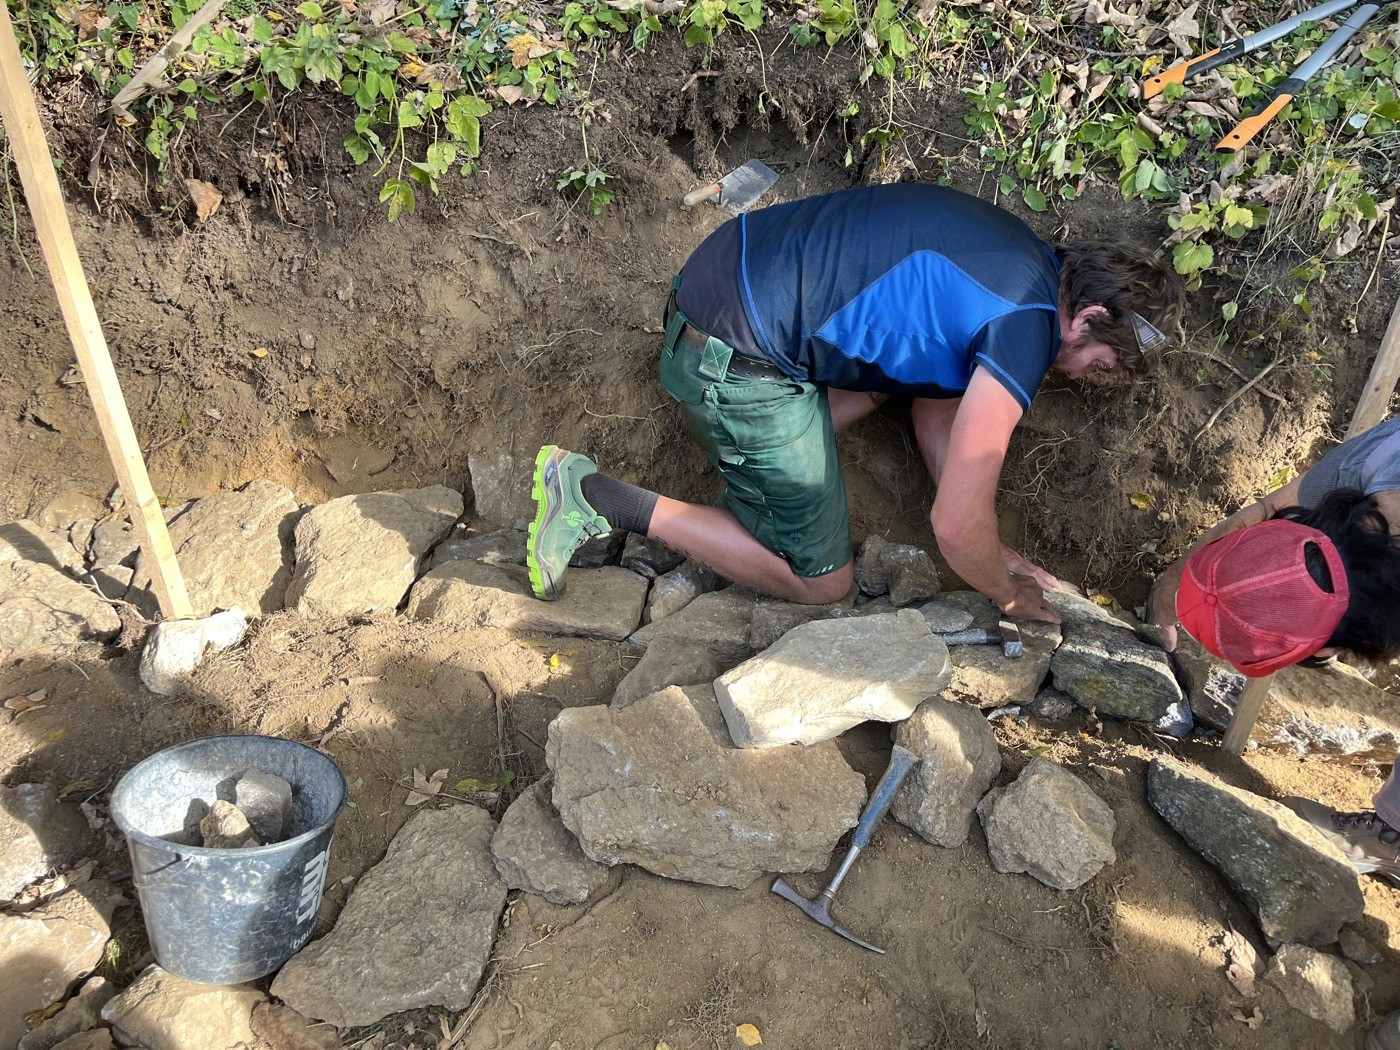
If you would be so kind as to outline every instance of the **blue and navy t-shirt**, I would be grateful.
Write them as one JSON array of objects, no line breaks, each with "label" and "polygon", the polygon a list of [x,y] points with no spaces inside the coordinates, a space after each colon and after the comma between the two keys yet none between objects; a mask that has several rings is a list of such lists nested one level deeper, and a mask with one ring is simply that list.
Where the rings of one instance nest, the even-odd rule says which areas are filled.
[{"label": "blue and navy t-shirt", "polygon": [[985,367],[1026,409],[1060,349],[1056,316],[1060,265],[1053,251],[1020,220],[985,201],[942,186],[901,184],[855,189],[774,206],[740,216],[719,228],[695,251],[683,269],[677,305],[696,325],[744,354],[771,360],[791,377],[843,389],[935,398],[961,397],[976,366]]}]

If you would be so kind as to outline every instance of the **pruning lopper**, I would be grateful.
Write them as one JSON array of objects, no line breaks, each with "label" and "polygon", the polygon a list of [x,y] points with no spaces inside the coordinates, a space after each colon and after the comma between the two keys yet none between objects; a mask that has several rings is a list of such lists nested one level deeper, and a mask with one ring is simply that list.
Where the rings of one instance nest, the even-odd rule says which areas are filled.
[{"label": "pruning lopper", "polygon": [[1196,58],[1186,60],[1144,81],[1142,86],[1143,98],[1149,99],[1159,94],[1171,83],[1183,84],[1195,75],[1236,60],[1246,53],[1286,36],[1302,25],[1324,19],[1353,7],[1358,8],[1314,52],[1277,86],[1253,114],[1245,118],[1216,146],[1217,150],[1235,152],[1245,145],[1260,131],[1343,49],[1353,36],[1383,8],[1395,4],[1398,0],[1374,0],[1357,6],[1359,0],[1330,0],[1253,34],[1233,40]]}]

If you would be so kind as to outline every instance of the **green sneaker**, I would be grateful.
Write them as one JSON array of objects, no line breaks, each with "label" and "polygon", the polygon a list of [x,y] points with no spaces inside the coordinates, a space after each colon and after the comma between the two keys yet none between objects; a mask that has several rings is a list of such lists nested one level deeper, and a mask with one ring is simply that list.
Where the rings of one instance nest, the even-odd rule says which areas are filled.
[{"label": "green sneaker", "polygon": [[537,455],[531,493],[537,502],[537,513],[528,530],[527,561],[532,589],[538,599],[555,601],[565,590],[565,576],[571,556],[585,540],[605,535],[612,531],[612,526],[588,504],[583,496],[580,483],[584,477],[597,471],[595,464],[583,455],[569,452],[553,445],[546,445]]}]

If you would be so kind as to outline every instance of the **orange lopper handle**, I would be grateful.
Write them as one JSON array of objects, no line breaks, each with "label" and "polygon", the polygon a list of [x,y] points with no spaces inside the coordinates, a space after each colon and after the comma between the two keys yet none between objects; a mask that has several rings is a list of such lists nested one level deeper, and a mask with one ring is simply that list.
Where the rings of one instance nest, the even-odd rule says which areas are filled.
[{"label": "orange lopper handle", "polygon": [[1217,48],[1191,59],[1181,62],[1158,74],[1146,79],[1142,83],[1142,95],[1145,101],[1158,95],[1171,83],[1183,84],[1191,76],[1208,68],[1212,68],[1216,63],[1206,62],[1219,53],[1221,49]]},{"label": "orange lopper handle", "polygon": [[1294,97],[1292,93],[1278,93],[1265,106],[1252,115],[1245,118],[1223,139],[1216,146],[1216,151],[1235,152],[1242,148],[1270,122]]}]

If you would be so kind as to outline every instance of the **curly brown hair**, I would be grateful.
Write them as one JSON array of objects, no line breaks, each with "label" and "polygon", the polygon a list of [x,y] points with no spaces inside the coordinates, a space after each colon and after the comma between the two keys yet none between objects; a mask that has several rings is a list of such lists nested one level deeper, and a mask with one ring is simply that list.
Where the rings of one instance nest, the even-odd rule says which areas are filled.
[{"label": "curly brown hair", "polygon": [[1131,374],[1143,374],[1149,363],[1141,352],[1127,311],[1135,311],[1170,338],[1179,338],[1184,307],[1184,285],[1167,260],[1138,243],[1122,240],[1069,242],[1056,248],[1062,260],[1060,279],[1060,309],[1071,319],[1085,306],[1102,305],[1108,310],[1107,316],[1094,316],[1087,321],[1090,339],[1106,344],[1119,353],[1123,368]]}]

